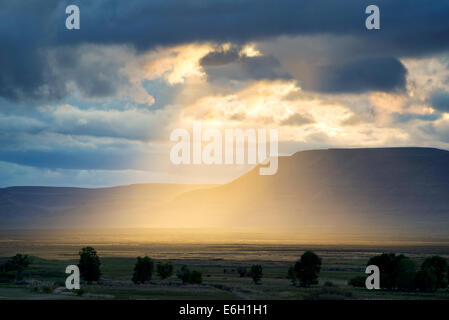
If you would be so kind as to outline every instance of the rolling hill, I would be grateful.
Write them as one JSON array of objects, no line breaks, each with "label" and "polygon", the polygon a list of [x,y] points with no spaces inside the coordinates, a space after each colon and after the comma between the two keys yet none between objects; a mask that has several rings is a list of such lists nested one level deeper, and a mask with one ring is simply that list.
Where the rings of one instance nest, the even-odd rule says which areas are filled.
[{"label": "rolling hill", "polygon": [[307,236],[322,238],[356,234],[360,237],[395,237],[428,239],[449,237],[449,151],[429,148],[374,148],[370,149],[337,149],[302,151],[279,159],[279,169],[277,174],[272,176],[260,176],[256,168],[228,184],[217,186],[196,186],[157,184],[139,185],[99,189],[19,187],[0,189],[0,214],[2,228],[91,227],[179,227],[254,228],[262,230],[286,230]]}]

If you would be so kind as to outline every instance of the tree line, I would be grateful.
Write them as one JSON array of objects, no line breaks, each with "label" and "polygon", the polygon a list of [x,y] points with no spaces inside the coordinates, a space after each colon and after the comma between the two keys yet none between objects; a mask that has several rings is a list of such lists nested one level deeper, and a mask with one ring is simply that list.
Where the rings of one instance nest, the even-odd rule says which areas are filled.
[{"label": "tree line", "polygon": [[[447,288],[449,279],[449,270],[448,261],[444,258],[437,255],[429,257],[424,260],[419,268],[413,260],[403,254],[397,255],[394,253],[383,253],[383,254],[371,257],[366,265],[375,265],[379,267],[380,273],[380,288],[388,290],[411,291],[417,290],[426,292],[435,291],[441,288]],[[366,276],[359,276],[350,280],[349,284],[355,287],[365,287]]]},{"label": "tree line", "polygon": [[[446,259],[437,255],[426,258],[418,269],[416,262],[402,254],[398,255],[391,253],[385,253],[371,257],[366,264],[379,266],[380,274],[380,287],[385,290],[422,291],[432,291],[448,287],[449,279],[449,265]],[[311,251],[307,251],[288,269],[286,277],[295,285],[299,284],[303,288],[318,284],[319,275],[321,270],[322,260],[318,255]],[[162,280],[174,276],[175,269],[172,264],[159,262],[155,264],[154,260],[147,256],[143,257],[138,256],[136,260],[131,280],[136,284],[142,284],[151,280],[155,272]],[[88,283],[99,281],[101,274],[101,261],[95,249],[89,246],[81,249],[79,253],[80,258],[78,264],[81,278]],[[15,278],[17,282],[22,280],[24,271],[31,263],[30,256],[18,254],[0,265],[0,280],[6,277],[8,279]],[[180,268],[176,274],[183,284],[201,284],[203,280],[201,271],[190,269],[185,265]],[[250,277],[255,284],[260,284],[263,277],[263,268],[261,264],[251,265],[249,270],[245,267],[241,266],[237,268],[237,273],[242,277]],[[348,284],[354,287],[365,287],[366,275],[361,275],[349,280]],[[10,274],[15,271],[15,275]]]},{"label": "tree line", "polygon": [[[157,263],[155,268],[155,264],[153,260],[147,256],[143,257],[138,256],[136,259],[134,270],[131,280],[136,284],[142,284],[151,280],[155,271],[161,279],[165,279],[173,275],[174,271],[174,266],[169,263]],[[93,247],[85,247],[79,252],[80,258],[78,266],[80,271],[81,278],[89,283],[99,280],[101,275],[100,267],[101,265],[100,259]],[[177,274],[178,278],[184,283],[194,284],[198,284],[202,283],[202,273],[196,270],[189,270],[188,266],[183,266]]]}]

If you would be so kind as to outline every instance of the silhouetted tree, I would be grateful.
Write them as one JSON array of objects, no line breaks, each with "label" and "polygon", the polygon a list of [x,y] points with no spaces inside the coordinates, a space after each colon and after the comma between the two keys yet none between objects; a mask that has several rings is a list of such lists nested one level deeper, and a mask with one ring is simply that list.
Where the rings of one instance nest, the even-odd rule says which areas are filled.
[{"label": "silhouetted tree", "polygon": [[201,284],[202,282],[202,273],[198,271],[190,271],[187,266],[184,265],[177,274],[178,278],[183,282],[183,284],[187,283],[194,284]]},{"label": "silhouetted tree", "polygon": [[308,287],[313,284],[318,284],[318,278],[321,268],[321,258],[317,255],[311,251],[306,251],[301,257],[295,264],[294,268],[296,275],[299,280],[301,287]]},{"label": "silhouetted tree", "polygon": [[255,284],[259,284],[263,276],[263,269],[261,265],[253,265],[251,268],[250,275],[253,280]]},{"label": "silhouetted tree", "polygon": [[398,257],[393,253],[383,253],[383,254],[376,256],[370,258],[367,265],[375,265],[379,267],[380,273],[380,287],[386,289],[392,289],[397,287],[397,281],[399,273],[399,260],[405,257],[402,255]]},{"label": "silhouetted tree", "polygon": [[146,281],[150,281],[152,277],[154,266],[153,260],[146,256],[143,258],[139,257],[138,256],[137,259],[134,269],[134,273],[132,279],[133,283],[143,283]]},{"label": "silhouetted tree", "polygon": [[28,255],[16,254],[16,255],[7,261],[2,265],[0,267],[0,271],[2,272],[6,272],[15,271],[16,273],[16,280],[22,280],[23,278],[23,271],[28,267],[31,262],[29,257]]},{"label": "silhouetted tree", "polygon": [[415,285],[417,289],[424,292],[429,291],[435,291],[438,287],[438,282],[435,270],[433,270],[433,267],[428,267],[430,268],[422,269],[416,273],[415,281]]},{"label": "silhouetted tree", "polygon": [[[402,255],[397,257],[398,261],[398,274],[395,280],[395,284],[398,289],[405,290],[411,290],[415,289],[415,282],[416,274],[417,270],[415,262],[409,258]],[[382,273],[381,276],[382,279]]]},{"label": "silhouetted tree", "polygon": [[101,274],[100,269],[101,262],[99,258],[95,249],[91,247],[84,247],[79,251],[80,259],[78,265],[82,279],[83,279],[89,283],[93,281],[98,281]]},{"label": "silhouetted tree", "polygon": [[173,275],[173,272],[174,268],[172,264],[168,263],[162,264],[163,263],[158,263],[157,266],[157,272],[161,279],[165,279]]},{"label": "silhouetted tree", "polygon": [[429,269],[429,271],[434,273],[436,278],[438,288],[446,288],[448,285],[447,275],[448,269],[448,265],[447,260],[442,257],[438,256],[431,256],[433,257],[426,258],[423,263],[421,267],[421,270],[425,270]]}]

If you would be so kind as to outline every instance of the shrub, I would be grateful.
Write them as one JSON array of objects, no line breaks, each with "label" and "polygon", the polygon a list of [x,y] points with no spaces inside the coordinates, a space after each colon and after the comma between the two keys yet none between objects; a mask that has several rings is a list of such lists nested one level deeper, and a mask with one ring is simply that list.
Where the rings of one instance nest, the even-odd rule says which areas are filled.
[{"label": "shrub", "polygon": [[150,281],[152,277],[154,266],[153,260],[146,256],[143,258],[139,257],[138,256],[137,259],[134,269],[134,273],[132,279],[133,283],[143,283],[146,281]]},{"label": "shrub", "polygon": [[202,282],[202,273],[198,271],[190,271],[187,266],[183,265],[181,269],[177,274],[178,278],[183,282],[183,284],[189,283],[190,284],[201,284]]},{"label": "shrub", "polygon": [[90,283],[93,281],[98,281],[101,274],[100,269],[101,262],[94,248],[90,247],[84,247],[79,252],[80,258],[78,266],[80,271],[81,278]]},{"label": "shrub", "polygon": [[420,290],[425,292],[434,291],[437,289],[438,285],[437,277],[433,268],[426,268],[426,269],[418,271],[415,278],[415,284],[416,288]]},{"label": "shrub", "polygon": [[398,274],[395,280],[397,288],[403,290],[412,290],[415,288],[416,268],[416,264],[410,259],[404,256],[399,256],[398,263]]},{"label": "shrub", "polygon": [[253,280],[255,284],[259,284],[263,276],[262,267],[261,265],[253,265],[251,268],[250,275]]},{"label": "shrub", "polygon": [[173,275],[173,271],[174,269],[173,265],[168,263],[162,264],[163,263],[158,263],[157,266],[157,272],[161,279],[165,279]]}]

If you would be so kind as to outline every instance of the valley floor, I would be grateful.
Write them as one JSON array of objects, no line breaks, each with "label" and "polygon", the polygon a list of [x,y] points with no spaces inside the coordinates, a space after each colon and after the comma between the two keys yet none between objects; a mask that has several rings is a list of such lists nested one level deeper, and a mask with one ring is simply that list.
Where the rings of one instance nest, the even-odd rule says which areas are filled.
[{"label": "valley floor", "polygon": [[[449,299],[449,291],[443,290],[432,293],[375,291],[347,286],[348,280],[358,275],[362,275],[369,257],[382,252],[404,253],[419,263],[427,256],[437,254],[449,257],[449,247],[374,247],[275,245],[222,245],[193,245],[143,244],[139,247],[124,244],[116,247],[93,243],[101,259],[102,278],[98,284],[81,284],[84,293],[80,296],[65,290],[64,283],[67,276],[64,272],[67,265],[76,264],[78,247],[70,245],[47,246],[26,244],[28,249],[21,252],[33,255],[33,263],[25,270],[25,284],[0,283],[0,299],[196,299],[200,300],[211,299]],[[175,273],[185,264],[192,270],[200,270],[203,275],[203,283],[199,285],[183,285],[175,275],[162,281],[155,274],[151,282],[141,285],[135,285],[131,280],[136,255],[148,255],[156,261],[171,262],[175,267]],[[287,271],[306,249],[311,249],[319,255],[323,261],[319,284],[310,288],[294,287],[286,277]],[[261,264],[263,268],[262,284],[256,286],[249,277],[240,277],[236,269],[240,266],[249,267],[253,264]],[[46,258],[36,257],[37,252],[42,253]],[[16,244],[14,250],[19,249]]]}]

